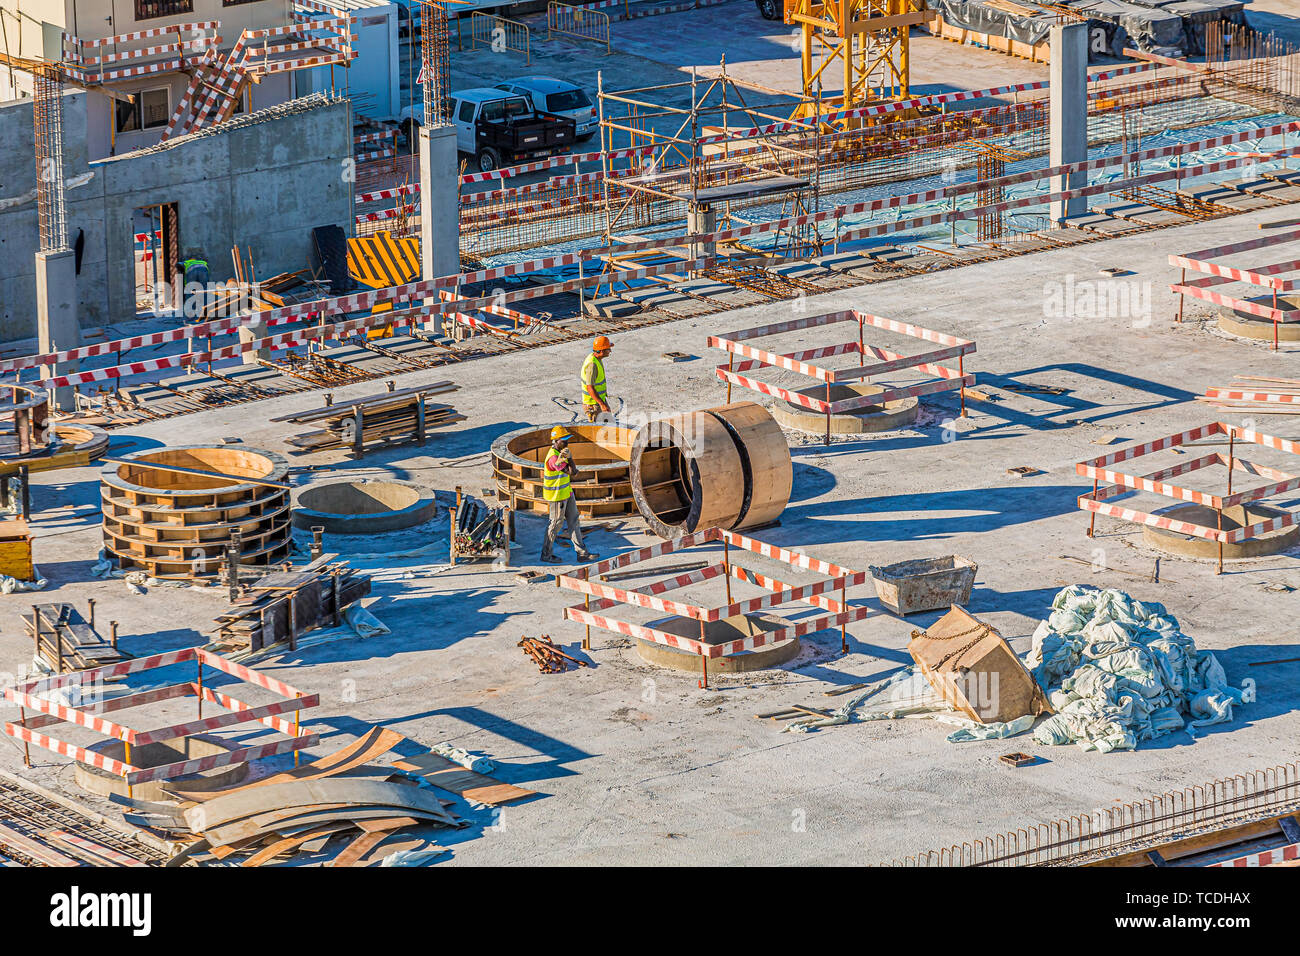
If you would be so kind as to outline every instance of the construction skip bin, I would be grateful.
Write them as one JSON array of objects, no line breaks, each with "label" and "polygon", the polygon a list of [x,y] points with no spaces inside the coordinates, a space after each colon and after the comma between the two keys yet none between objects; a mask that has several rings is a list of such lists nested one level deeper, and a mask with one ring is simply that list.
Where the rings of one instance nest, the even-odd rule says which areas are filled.
[{"label": "construction skip bin", "polygon": [[948,555],[939,557],[898,562],[884,567],[870,566],[868,570],[874,579],[878,598],[887,609],[900,616],[923,611],[935,610],[968,603],[978,567],[974,561],[959,555]]}]

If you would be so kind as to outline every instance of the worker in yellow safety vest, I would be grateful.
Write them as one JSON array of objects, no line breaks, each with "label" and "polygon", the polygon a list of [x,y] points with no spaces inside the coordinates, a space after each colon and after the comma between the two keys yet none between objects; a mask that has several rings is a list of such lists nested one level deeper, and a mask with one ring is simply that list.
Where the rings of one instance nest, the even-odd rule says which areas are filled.
[{"label": "worker in yellow safety vest", "polygon": [[551,432],[551,445],[544,462],[543,475],[543,497],[549,504],[549,522],[542,549],[541,560],[546,563],[561,563],[553,552],[555,542],[563,526],[567,523],[577,558],[581,561],[595,561],[599,556],[586,550],[580,526],[580,516],[571,487],[571,480],[575,471],[568,445],[570,434],[565,428],[556,425]]},{"label": "worker in yellow safety vest", "polygon": [[612,344],[607,336],[601,335],[594,340],[592,353],[588,355],[583,364],[580,377],[584,409],[588,422],[594,422],[601,413],[609,414],[610,408],[607,400],[606,377],[603,361],[611,352]]}]

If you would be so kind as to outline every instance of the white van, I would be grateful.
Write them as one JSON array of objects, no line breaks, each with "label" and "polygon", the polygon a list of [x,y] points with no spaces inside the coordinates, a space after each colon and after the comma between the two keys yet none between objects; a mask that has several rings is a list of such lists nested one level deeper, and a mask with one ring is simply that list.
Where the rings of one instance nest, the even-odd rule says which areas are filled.
[{"label": "white van", "polygon": [[570,117],[575,121],[577,138],[581,142],[591,138],[598,128],[598,111],[585,91],[572,83],[545,76],[529,76],[497,84],[496,89],[527,96],[537,112],[548,113]]}]

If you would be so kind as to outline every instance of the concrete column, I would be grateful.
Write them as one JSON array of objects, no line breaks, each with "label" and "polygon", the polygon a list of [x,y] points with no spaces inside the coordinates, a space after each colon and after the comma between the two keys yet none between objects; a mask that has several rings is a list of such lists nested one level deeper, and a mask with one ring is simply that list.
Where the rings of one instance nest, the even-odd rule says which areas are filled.
[{"label": "concrete column", "polygon": [[[460,273],[459,242],[459,189],[455,127],[428,128],[422,126],[419,130],[420,182],[420,222],[422,278],[427,280]],[[425,300],[426,305],[436,304],[439,300],[436,296]],[[431,328],[437,325],[436,321],[426,325]]]},{"label": "concrete column", "polygon": [[[716,231],[716,210],[711,206],[706,204],[688,207],[687,216],[687,234],[692,235],[711,234]],[[716,243],[712,241],[690,243],[689,251],[692,259],[710,257],[716,255]]]},{"label": "concrete column", "polygon": [[[1054,166],[1087,160],[1087,23],[1052,25],[1050,35],[1050,165]],[[1087,197],[1077,197],[1051,203],[1051,217],[1053,221],[1086,213]],[[1051,192],[1081,187],[1087,184],[1087,172],[1078,172],[1067,176],[1052,177]]]},{"label": "concrete column", "polygon": [[[54,253],[36,253],[35,262],[39,351],[43,353],[73,349],[81,345],[77,306],[75,252],[68,250]],[[73,386],[53,389],[53,407],[64,410],[73,410],[75,403]],[[71,361],[43,367],[44,377],[73,372],[79,367],[77,362]]]},{"label": "concrete column", "polygon": [[[240,319],[241,325],[237,328],[238,341],[242,344],[252,342],[266,337],[270,334],[265,321],[252,321],[246,316]],[[257,349],[252,353],[244,353],[243,362],[252,362],[254,357],[270,361],[272,357],[273,349],[264,347]]]}]

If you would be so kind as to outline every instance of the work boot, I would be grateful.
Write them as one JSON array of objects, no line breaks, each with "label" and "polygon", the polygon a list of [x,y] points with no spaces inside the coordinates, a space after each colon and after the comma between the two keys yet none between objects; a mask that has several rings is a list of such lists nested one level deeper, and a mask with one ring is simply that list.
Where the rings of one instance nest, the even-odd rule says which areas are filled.
[{"label": "work boot", "polygon": [[586,551],[577,554],[577,559],[584,562],[593,562],[599,559],[599,555],[593,552]]},{"label": "work boot", "polygon": [[560,558],[553,555],[542,555],[540,559],[542,563],[555,564],[562,563]]}]

